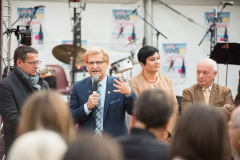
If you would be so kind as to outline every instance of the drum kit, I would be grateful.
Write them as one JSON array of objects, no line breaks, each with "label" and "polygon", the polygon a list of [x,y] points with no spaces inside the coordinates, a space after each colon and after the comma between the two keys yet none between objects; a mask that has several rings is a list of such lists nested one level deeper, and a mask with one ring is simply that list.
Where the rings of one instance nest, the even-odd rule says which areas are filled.
[{"label": "drum kit", "polygon": [[[116,74],[122,73],[127,71],[130,70],[132,71],[133,65],[137,64],[137,63],[133,61],[135,53],[136,48],[135,43],[139,38],[133,40],[131,40],[125,45],[122,47],[124,48],[130,45],[132,45],[133,49],[131,52],[131,54],[128,58],[124,58],[117,61],[111,64],[110,75],[111,75],[113,71]],[[131,75],[130,77],[132,77],[132,72]]]},{"label": "drum kit", "polygon": [[[123,46],[125,47],[129,45],[132,45],[134,49],[131,51],[131,55],[127,58],[124,58],[117,61],[111,64],[110,72],[110,76],[111,75],[113,71],[115,74],[123,73],[124,72],[132,69],[134,64],[133,60],[135,53],[136,48],[134,43],[139,39],[134,39],[136,40],[132,40],[127,44]],[[75,46],[67,44],[63,44],[57,46],[52,49],[52,53],[55,58],[64,63],[69,64],[71,68],[71,73],[73,69],[71,66],[72,66],[72,59],[73,55],[74,47]],[[81,47],[77,47],[76,50],[76,66],[85,66],[85,56],[86,49],[85,49]],[[84,76],[86,74],[87,70],[84,70],[79,72],[84,72]],[[83,67],[85,68],[87,67]],[[82,78],[84,78],[83,76]]]}]

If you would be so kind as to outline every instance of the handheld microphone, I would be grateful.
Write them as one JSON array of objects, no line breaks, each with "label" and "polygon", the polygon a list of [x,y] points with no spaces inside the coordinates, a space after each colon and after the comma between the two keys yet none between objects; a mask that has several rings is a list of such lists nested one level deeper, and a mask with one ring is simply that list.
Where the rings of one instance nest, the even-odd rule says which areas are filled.
[{"label": "handheld microphone", "polygon": [[139,5],[132,11],[131,15],[134,15],[132,14],[136,13],[137,9],[141,6]]},{"label": "handheld microphone", "polygon": [[228,5],[229,5],[233,6],[234,4],[234,2],[233,1],[227,2],[223,2],[225,1],[221,2],[221,4]]},{"label": "handheld microphone", "polygon": [[38,6],[32,7],[36,9],[37,8],[45,8],[45,5],[40,5]]},{"label": "handheld microphone", "polygon": [[98,75],[94,75],[93,78],[93,93],[97,94],[98,83],[99,77]]}]

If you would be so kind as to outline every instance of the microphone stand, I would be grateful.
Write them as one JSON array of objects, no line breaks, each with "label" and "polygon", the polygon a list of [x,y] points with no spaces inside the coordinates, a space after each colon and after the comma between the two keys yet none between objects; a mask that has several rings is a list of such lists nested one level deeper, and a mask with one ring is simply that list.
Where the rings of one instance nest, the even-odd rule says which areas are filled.
[{"label": "microphone stand", "polygon": [[167,37],[159,31],[157,30],[159,29],[157,29],[144,18],[142,17],[136,12],[136,15],[146,23],[158,33],[156,33],[157,41],[157,49],[158,47],[158,43],[159,35],[162,35],[166,40],[167,38]]},{"label": "microphone stand", "polygon": [[[205,39],[209,32],[211,32],[211,36],[210,43],[211,44],[210,51],[210,55],[213,49],[216,44],[216,41],[213,39],[217,39],[217,33],[216,26],[218,17],[220,16],[223,10],[226,6],[226,4],[224,4],[220,12],[219,13],[219,14],[217,13],[216,12],[217,16],[216,15],[213,22],[203,37],[199,44],[199,46],[201,45],[204,39]],[[214,46],[212,46],[213,44],[214,42]],[[215,38],[213,37],[216,36]]]}]

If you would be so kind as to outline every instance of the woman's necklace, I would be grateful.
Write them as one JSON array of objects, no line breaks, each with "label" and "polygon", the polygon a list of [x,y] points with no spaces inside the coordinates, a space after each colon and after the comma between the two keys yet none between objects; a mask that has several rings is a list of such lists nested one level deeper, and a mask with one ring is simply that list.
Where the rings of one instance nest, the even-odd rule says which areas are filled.
[{"label": "woman's necklace", "polygon": [[145,80],[150,83],[154,83],[157,82],[158,78],[158,75],[155,81],[151,82],[148,80],[147,79],[144,75],[143,71],[145,70],[142,70],[142,74]]}]

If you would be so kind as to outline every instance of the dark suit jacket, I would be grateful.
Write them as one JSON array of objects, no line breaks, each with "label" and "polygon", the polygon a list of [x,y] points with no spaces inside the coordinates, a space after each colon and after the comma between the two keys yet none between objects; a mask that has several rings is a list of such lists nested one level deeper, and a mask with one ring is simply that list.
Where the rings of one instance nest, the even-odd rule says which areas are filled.
[{"label": "dark suit jacket", "polygon": [[131,131],[131,135],[129,136],[122,137],[118,138],[118,141],[123,149],[125,160],[168,160],[169,158],[169,152],[168,145],[161,142],[156,139],[154,135],[147,130],[138,128],[132,128]]},{"label": "dark suit jacket", "polygon": [[[232,96],[231,90],[218,84],[214,83],[213,84],[212,89],[210,95],[209,104],[212,105],[223,112],[226,117],[226,123],[229,121],[231,113],[234,110],[235,106],[233,101]],[[193,104],[200,103],[205,103],[205,100],[203,92],[201,87],[197,84],[196,84],[188,88],[184,89],[183,93],[182,102],[182,106],[181,104],[182,109],[182,113],[184,113],[185,110]],[[226,137],[226,139],[225,143],[226,143],[225,147],[226,155],[227,153],[226,159],[231,159],[231,153],[229,141],[228,137]],[[222,107],[226,104],[230,104],[232,106],[230,107]]]},{"label": "dark suit jacket", "polygon": [[[31,85],[27,80],[27,79],[23,77],[21,73],[14,67],[13,72],[8,76],[1,81],[0,86],[0,113],[2,117],[3,121],[4,131],[5,153],[7,153],[11,145],[15,139],[16,130],[18,126],[18,124],[20,117],[20,113],[22,106],[25,101],[29,96],[31,94],[34,92],[34,88]],[[47,82],[44,81],[43,78],[40,78],[38,84],[41,85],[42,89],[45,88],[49,88]]]},{"label": "dark suit jacket", "polygon": [[[129,134],[125,122],[125,110],[128,114],[132,115],[133,102],[136,96],[133,90],[130,96],[126,96],[120,93],[112,92],[116,89],[113,85],[115,77],[107,76],[107,86],[106,90],[104,106],[103,121],[103,128],[104,132],[108,132],[114,136],[119,136]],[[91,129],[95,129],[95,122],[96,116],[95,109],[94,107],[89,115],[86,114],[84,108],[84,104],[87,103],[89,96],[93,93],[92,89],[93,87],[91,78],[87,76],[87,78],[75,83],[71,95],[70,102],[70,106],[71,110],[75,123],[75,124],[79,123],[81,129],[86,128]]]}]

